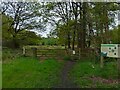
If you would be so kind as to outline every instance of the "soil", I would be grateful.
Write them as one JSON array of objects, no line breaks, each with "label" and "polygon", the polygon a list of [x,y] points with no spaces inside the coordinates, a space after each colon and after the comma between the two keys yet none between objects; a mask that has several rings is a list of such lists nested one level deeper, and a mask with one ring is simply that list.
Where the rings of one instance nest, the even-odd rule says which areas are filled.
[{"label": "soil", "polygon": [[89,79],[93,81],[99,82],[107,84],[116,84],[120,83],[120,80],[118,78],[117,80],[111,79],[106,79],[99,77],[90,77]]},{"label": "soil", "polygon": [[74,61],[66,61],[63,68],[61,72],[61,83],[56,87],[59,88],[77,88],[77,87],[73,82],[73,80],[69,78],[69,72],[73,67],[75,63]]}]

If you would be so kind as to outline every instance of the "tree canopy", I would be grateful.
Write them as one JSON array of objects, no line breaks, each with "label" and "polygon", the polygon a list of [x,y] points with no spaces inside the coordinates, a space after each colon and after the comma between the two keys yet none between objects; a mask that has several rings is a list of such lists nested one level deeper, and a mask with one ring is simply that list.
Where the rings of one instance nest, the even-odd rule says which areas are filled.
[{"label": "tree canopy", "polygon": [[[2,5],[2,11],[1,9],[3,20],[2,19],[3,25],[3,38],[7,40],[8,39],[13,39],[14,45],[17,46],[15,41],[22,39],[29,40],[24,38],[31,37],[29,34],[36,38],[35,34],[32,32],[27,32],[33,29],[34,31],[38,31],[43,32],[50,23],[52,27],[54,27],[55,28],[50,31],[49,37],[57,37],[58,43],[62,45],[66,45],[64,46],[69,49],[81,48],[82,51],[85,51],[82,49],[90,47],[98,47],[103,43],[113,43],[119,43],[119,39],[118,42],[116,40],[117,36],[119,38],[118,34],[119,32],[119,28],[117,28],[116,23],[116,17],[118,10],[119,12],[119,7],[118,3],[114,2],[99,2],[101,3],[95,2],[39,2],[41,3],[33,2],[3,2]],[[112,34],[115,37],[111,37]],[[34,41],[33,39],[29,42]],[[4,33],[7,32],[9,33]]]}]

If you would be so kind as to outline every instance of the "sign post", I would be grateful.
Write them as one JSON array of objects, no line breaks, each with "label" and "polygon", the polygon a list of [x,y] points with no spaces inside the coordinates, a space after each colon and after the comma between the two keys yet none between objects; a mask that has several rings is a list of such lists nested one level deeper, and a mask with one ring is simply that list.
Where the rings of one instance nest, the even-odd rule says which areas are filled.
[{"label": "sign post", "polygon": [[100,67],[103,68],[104,62],[104,58],[105,57],[101,56],[100,61]]},{"label": "sign post", "polygon": [[23,55],[25,55],[25,47],[23,47]]}]

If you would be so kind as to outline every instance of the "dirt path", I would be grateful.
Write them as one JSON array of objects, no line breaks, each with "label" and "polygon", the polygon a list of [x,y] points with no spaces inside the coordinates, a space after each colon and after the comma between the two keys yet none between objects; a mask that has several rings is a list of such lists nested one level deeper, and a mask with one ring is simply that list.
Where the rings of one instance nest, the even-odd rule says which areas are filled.
[{"label": "dirt path", "polygon": [[76,62],[70,61],[66,61],[63,68],[61,72],[61,83],[56,87],[59,88],[78,88],[73,84],[73,80],[69,79],[69,75],[68,77],[69,73],[70,69],[71,70],[75,63]]}]

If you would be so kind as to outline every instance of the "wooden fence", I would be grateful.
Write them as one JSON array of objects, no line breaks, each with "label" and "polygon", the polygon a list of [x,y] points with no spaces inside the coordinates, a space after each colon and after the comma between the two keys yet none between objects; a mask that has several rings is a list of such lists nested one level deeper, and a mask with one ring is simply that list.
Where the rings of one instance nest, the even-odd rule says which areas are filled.
[{"label": "wooden fence", "polygon": [[47,58],[53,58],[62,59],[66,56],[68,56],[73,59],[81,59],[81,55],[85,57],[86,59],[86,57],[90,57],[93,53],[92,54],[93,51],[89,49],[84,50],[87,51],[85,53],[81,53],[80,50],[81,49],[75,49],[74,52],[75,50],[75,54],[73,54],[73,50],[62,49],[52,48],[47,48],[49,49],[43,48],[41,48],[40,46],[34,47],[35,46],[26,47],[28,46],[24,47],[23,48],[23,54],[26,56],[32,56],[37,57],[42,59]]},{"label": "wooden fence", "polygon": [[26,56],[32,56],[40,58],[44,59],[42,58],[52,58],[63,59],[66,54],[67,56],[67,52],[66,49],[47,49],[43,48],[29,47],[23,47],[23,55]]},{"label": "wooden fence", "polygon": [[37,49],[36,52],[37,57],[40,56],[38,57],[47,56],[45,57],[53,56],[53,57],[57,56],[61,56],[66,54],[66,50],[64,49]]}]

